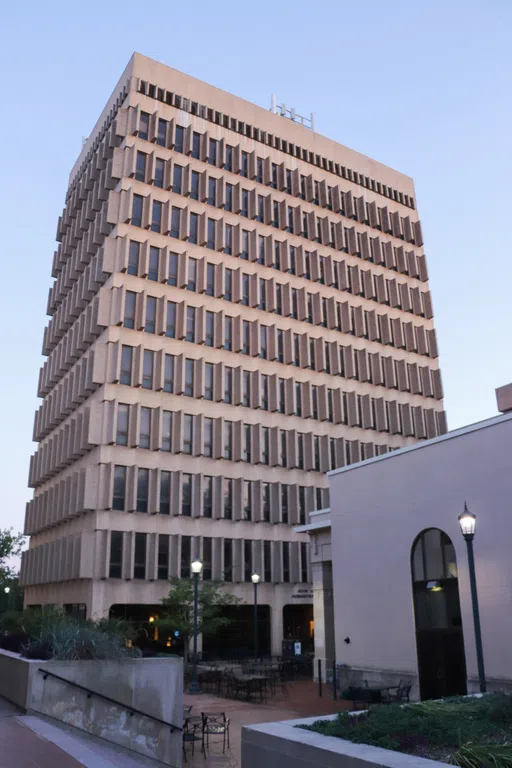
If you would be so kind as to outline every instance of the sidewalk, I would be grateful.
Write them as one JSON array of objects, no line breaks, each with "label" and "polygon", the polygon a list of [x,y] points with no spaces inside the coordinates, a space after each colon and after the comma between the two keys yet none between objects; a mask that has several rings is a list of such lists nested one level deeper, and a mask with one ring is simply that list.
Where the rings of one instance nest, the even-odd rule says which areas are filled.
[{"label": "sidewalk", "polygon": [[17,719],[20,714],[19,710],[4,699],[0,699],[0,768],[84,768],[79,763],[52,743],[39,736],[32,730]]},{"label": "sidewalk", "polygon": [[198,715],[202,712],[213,713],[225,712],[230,719],[230,748],[224,756],[222,752],[222,737],[210,737],[210,749],[205,760],[201,750],[201,741],[196,742],[194,757],[190,752],[190,745],[187,745],[187,762],[182,764],[191,768],[210,768],[210,766],[218,766],[224,768],[240,768],[241,742],[241,729],[245,725],[330,714],[352,708],[350,702],[332,700],[324,686],[323,697],[319,698],[317,685],[311,680],[293,682],[288,684],[288,697],[279,696],[265,704],[260,704],[223,698],[209,694],[192,695],[184,693],[184,704],[194,706],[191,714]]}]

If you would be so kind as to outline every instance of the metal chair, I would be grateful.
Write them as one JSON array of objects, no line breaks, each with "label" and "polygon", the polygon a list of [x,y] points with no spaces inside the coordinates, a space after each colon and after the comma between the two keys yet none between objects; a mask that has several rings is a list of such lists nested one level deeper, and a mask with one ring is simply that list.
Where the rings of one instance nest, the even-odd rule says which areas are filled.
[{"label": "metal chair", "polygon": [[209,749],[209,735],[223,735],[223,754],[225,753],[226,745],[230,748],[229,735],[229,728],[230,720],[227,718],[225,713],[220,713],[210,714],[202,712],[202,750],[206,758],[206,750]]}]

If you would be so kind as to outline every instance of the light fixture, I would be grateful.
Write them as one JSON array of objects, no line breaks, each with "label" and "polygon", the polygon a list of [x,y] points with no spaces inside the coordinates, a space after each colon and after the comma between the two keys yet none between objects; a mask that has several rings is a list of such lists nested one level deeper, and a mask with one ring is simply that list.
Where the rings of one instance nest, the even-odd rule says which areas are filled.
[{"label": "light fixture", "polygon": [[462,535],[466,540],[470,540],[474,537],[475,533],[476,523],[476,516],[468,510],[466,502],[464,504],[464,510],[458,517],[458,519]]},{"label": "light fixture", "polygon": [[149,619],[149,623],[153,623],[155,622],[155,618],[154,616],[150,616]]},{"label": "light fixture", "polygon": [[252,583],[254,584],[258,584],[260,580],[260,578],[259,574],[255,573],[253,573],[251,577]]},{"label": "light fixture", "polygon": [[200,574],[202,570],[203,565],[201,561],[200,560],[196,560],[191,563],[191,569],[193,574]]},{"label": "light fixture", "polygon": [[4,589],[4,592],[7,594],[9,594],[10,590],[10,587],[6,586]]},{"label": "light fixture", "polygon": [[426,586],[427,590],[431,591],[432,592],[438,592],[443,591],[443,587],[440,582],[436,580],[431,580],[433,581],[428,581]]}]

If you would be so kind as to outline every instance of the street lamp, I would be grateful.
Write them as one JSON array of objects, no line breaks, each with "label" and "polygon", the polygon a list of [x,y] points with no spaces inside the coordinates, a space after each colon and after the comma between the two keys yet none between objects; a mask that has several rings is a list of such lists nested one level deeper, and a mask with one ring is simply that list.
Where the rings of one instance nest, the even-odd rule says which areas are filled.
[{"label": "street lamp", "polygon": [[200,689],[197,678],[197,649],[198,627],[198,588],[199,576],[202,570],[202,563],[199,559],[192,562],[191,566],[194,582],[194,614],[193,637],[193,666],[192,679],[189,688],[189,693],[194,694],[200,693]]},{"label": "street lamp", "polygon": [[254,654],[255,659],[259,658],[258,657],[258,633],[257,620],[258,616],[257,605],[257,591],[258,585],[260,578],[259,574],[253,573],[251,577],[252,582],[254,586],[254,607],[253,632]]},{"label": "street lamp", "polygon": [[473,547],[473,539],[475,534],[476,522],[476,516],[468,511],[466,501],[464,504],[464,510],[458,517],[461,533],[466,541],[472,604],[475,639],[478,672],[480,692],[485,693],[486,687],[480,621],[474,558]]}]

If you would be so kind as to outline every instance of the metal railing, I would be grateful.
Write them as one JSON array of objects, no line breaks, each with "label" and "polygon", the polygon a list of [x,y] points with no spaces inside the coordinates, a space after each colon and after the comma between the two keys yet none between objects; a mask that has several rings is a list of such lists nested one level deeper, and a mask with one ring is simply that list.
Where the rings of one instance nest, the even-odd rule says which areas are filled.
[{"label": "metal railing", "polygon": [[183,728],[167,722],[155,716],[137,709],[114,699],[106,695],[90,689],[82,685],[43,668],[37,669],[43,676],[44,681],[50,676],[60,681],[68,684],[83,691],[87,694],[87,698],[91,698],[92,696],[96,696],[110,703],[128,710],[130,716],[136,714],[150,719],[160,724],[170,728],[172,732],[177,731],[181,732]]}]

